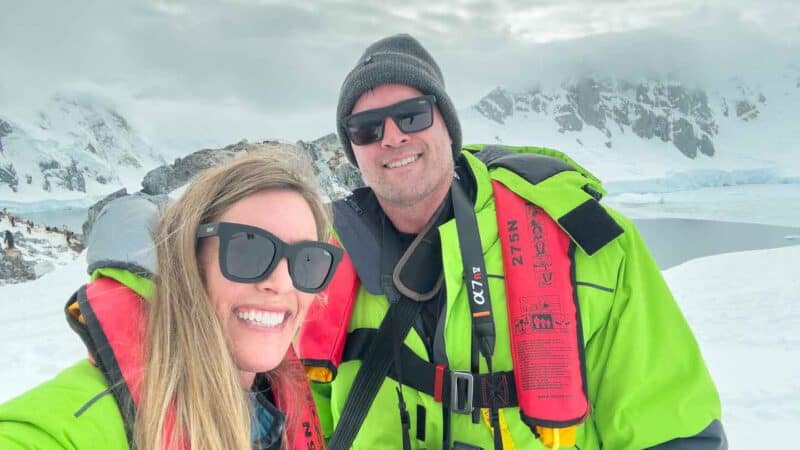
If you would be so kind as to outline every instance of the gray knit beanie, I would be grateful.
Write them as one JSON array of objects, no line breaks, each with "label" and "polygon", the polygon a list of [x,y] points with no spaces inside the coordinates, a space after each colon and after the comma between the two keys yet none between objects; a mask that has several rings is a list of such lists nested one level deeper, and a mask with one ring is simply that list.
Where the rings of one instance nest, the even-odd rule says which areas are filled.
[{"label": "gray knit beanie", "polygon": [[451,139],[454,158],[459,155],[461,148],[461,129],[455,108],[445,89],[444,81],[440,69],[432,57],[419,42],[408,34],[398,34],[379,40],[368,47],[355,66],[345,79],[341,88],[337,109],[337,129],[340,141],[350,162],[357,166],[352,147],[344,128],[343,119],[351,113],[354,105],[363,93],[380,85],[387,84],[402,84],[416,88],[425,95],[435,95],[436,104],[443,118]]}]

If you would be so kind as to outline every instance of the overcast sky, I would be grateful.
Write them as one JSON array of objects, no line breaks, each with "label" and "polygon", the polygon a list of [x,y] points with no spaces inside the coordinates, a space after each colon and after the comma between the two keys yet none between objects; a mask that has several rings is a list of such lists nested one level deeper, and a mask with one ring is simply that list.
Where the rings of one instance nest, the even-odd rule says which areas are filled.
[{"label": "overcast sky", "polygon": [[369,43],[386,35],[407,31],[421,40],[442,66],[450,94],[459,107],[467,107],[499,84],[517,90],[594,72],[621,77],[670,76],[705,83],[722,73],[744,75],[764,69],[764,59],[788,63],[800,47],[800,11],[796,0],[726,1],[666,0],[557,0],[455,1],[440,5],[429,0],[406,0],[367,4],[363,0],[295,1],[242,0],[222,1],[106,0],[90,1],[0,0],[0,115],[18,116],[41,108],[55,91],[89,91],[115,105],[132,123],[157,142],[177,145],[185,140],[230,142],[238,137],[300,139],[314,138],[333,130],[335,105],[341,81]]}]

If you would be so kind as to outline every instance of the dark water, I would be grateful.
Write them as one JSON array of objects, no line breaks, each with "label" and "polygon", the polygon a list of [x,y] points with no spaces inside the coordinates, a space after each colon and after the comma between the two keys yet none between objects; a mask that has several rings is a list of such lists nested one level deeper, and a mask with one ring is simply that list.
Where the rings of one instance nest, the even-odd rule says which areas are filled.
[{"label": "dark water", "polygon": [[659,219],[639,219],[634,221],[662,270],[669,268],[694,258],[732,252],[773,248],[795,245],[800,245],[800,228],[744,223],[688,219],[663,218]]},{"label": "dark water", "polygon": [[32,220],[34,223],[48,226],[61,228],[65,227],[70,230],[76,233],[82,233],[82,225],[86,219],[88,208],[79,208],[70,208],[54,210],[23,212],[17,212],[9,207],[9,212],[15,216],[27,220]]}]

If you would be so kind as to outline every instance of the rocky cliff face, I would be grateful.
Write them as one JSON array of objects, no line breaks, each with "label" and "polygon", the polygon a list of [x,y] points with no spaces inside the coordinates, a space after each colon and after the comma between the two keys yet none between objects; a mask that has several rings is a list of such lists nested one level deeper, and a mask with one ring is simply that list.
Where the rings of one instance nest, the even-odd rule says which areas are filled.
[{"label": "rocky cliff face", "polygon": [[[351,190],[364,185],[358,170],[348,162],[335,134],[330,134],[316,140],[308,142],[300,141],[294,144],[275,141],[266,141],[258,143],[251,143],[244,141],[218,149],[202,149],[182,158],[178,158],[171,164],[158,167],[148,172],[144,177],[141,191],[150,195],[161,195],[168,194],[186,184],[200,171],[223,164],[239,154],[266,151],[276,148],[290,149],[298,153],[312,165],[316,181],[324,196],[329,200],[335,200],[346,196]],[[122,189],[106,197],[88,209],[87,221],[83,225],[84,236],[88,236],[97,215],[105,204],[117,197],[128,195],[126,190]]]},{"label": "rocky cliff face", "polygon": [[312,164],[314,173],[323,192],[331,199],[336,199],[345,195],[350,189],[363,185],[359,173],[346,159],[334,133],[310,142],[299,141],[295,144],[276,141],[266,141],[259,143],[249,143],[245,141],[218,149],[203,149],[181,158],[177,158],[172,164],[158,167],[147,173],[142,182],[142,192],[153,195],[166,194],[184,185],[196,174],[202,170],[222,164],[234,158],[237,154],[264,151],[268,151],[273,148],[287,148],[298,153]]},{"label": "rocky cliff face", "polygon": [[686,157],[695,158],[699,153],[711,157],[716,153],[715,138],[719,132],[718,117],[733,115],[744,122],[758,118],[760,107],[768,102],[764,94],[739,84],[737,94],[732,97],[716,96],[712,99],[706,91],[687,87],[675,82],[647,81],[635,83],[584,78],[572,83],[563,83],[560,89],[547,92],[538,89],[522,92],[511,92],[501,88],[496,88],[472,107],[488,120],[502,125],[514,118],[524,120],[533,115],[551,118],[559,133],[580,135],[587,127],[599,130],[605,137],[605,146],[612,149],[616,136],[630,132],[643,139],[658,139],[671,144]]}]

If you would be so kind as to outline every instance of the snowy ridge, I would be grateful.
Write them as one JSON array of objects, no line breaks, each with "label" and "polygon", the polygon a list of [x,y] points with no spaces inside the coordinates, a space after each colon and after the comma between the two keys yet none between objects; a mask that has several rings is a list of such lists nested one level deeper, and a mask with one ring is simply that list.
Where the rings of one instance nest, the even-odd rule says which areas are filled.
[{"label": "snowy ridge", "polygon": [[32,121],[19,121],[0,115],[0,198],[23,202],[43,199],[79,199],[87,196],[97,196],[140,181],[143,174],[151,168],[164,163],[164,157],[152,148],[107,100],[87,94],[57,94]]},{"label": "snowy ridge", "polygon": [[792,111],[800,111],[800,87],[798,69],[790,66],[782,73],[765,75],[760,79],[747,81],[733,77],[706,88],[670,80],[627,80],[583,78],[550,89],[536,88],[519,92],[498,87],[471,107],[460,111],[466,142],[478,142],[553,147],[567,153],[606,182],[651,180],[648,188],[638,184],[618,184],[618,189],[632,189],[637,192],[653,189],[685,188],[751,183],[795,182],[800,172],[800,139]]}]

